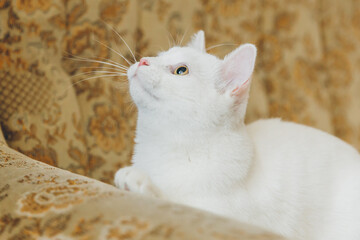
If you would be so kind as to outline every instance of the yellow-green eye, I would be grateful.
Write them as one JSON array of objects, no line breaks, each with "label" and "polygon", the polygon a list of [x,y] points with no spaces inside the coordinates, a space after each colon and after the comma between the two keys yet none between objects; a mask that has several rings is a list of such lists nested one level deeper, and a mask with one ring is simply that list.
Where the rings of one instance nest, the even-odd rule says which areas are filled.
[{"label": "yellow-green eye", "polygon": [[174,70],[173,74],[178,75],[184,75],[188,74],[189,71],[187,66],[183,65],[178,67]]}]

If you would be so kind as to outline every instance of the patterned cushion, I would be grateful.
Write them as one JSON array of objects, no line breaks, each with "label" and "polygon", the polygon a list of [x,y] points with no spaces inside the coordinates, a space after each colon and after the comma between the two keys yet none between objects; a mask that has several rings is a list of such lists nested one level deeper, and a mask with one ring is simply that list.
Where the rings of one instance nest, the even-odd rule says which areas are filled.
[{"label": "patterned cushion", "polygon": [[0,239],[104,239],[155,239],[159,240],[182,239],[204,239],[208,240],[217,239],[268,240],[280,238],[249,226],[215,216],[211,214],[187,207],[173,204],[155,199],[145,198],[140,195],[121,191],[110,185],[45,164],[27,157],[11,149],[0,142]]}]

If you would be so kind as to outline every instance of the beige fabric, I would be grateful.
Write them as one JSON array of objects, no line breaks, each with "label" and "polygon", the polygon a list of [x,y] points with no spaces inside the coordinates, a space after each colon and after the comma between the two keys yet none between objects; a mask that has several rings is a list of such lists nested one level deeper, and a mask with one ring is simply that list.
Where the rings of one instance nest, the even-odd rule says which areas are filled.
[{"label": "beige fabric", "polygon": [[170,240],[199,239],[210,240],[214,239],[269,240],[279,238],[248,226],[212,215],[208,213],[158,200],[145,198],[139,195],[127,192],[123,192],[110,185],[79,175],[50,166],[34,160],[14,151],[0,143],[0,239],[52,239],[115,239],[124,240],[137,239]]},{"label": "beige fabric", "polygon": [[6,145],[6,142],[4,136],[2,132],[1,127],[0,126],[0,143],[4,145]]}]

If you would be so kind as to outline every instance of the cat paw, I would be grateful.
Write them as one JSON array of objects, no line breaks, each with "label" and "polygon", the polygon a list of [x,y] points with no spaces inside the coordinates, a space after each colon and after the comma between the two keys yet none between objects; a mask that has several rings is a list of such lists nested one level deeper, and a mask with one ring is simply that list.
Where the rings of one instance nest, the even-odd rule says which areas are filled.
[{"label": "cat paw", "polygon": [[138,193],[149,196],[157,198],[160,198],[161,194],[157,187],[153,184],[148,176],[140,171],[131,167],[126,167],[120,169],[116,172],[114,182],[116,187],[120,189]]}]

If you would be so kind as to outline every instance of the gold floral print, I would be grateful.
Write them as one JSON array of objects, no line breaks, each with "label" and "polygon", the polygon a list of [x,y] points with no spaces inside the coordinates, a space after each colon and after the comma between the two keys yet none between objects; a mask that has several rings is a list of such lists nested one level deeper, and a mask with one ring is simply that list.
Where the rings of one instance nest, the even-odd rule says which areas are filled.
[{"label": "gold floral print", "polygon": [[3,186],[0,185],[0,202],[6,198],[8,197],[8,195],[7,191],[9,190],[10,186],[9,184],[6,184]]},{"label": "gold floral print", "polygon": [[100,5],[100,18],[105,21],[114,22],[112,23],[117,24],[121,21],[128,9],[129,4],[129,0],[120,1],[108,0],[103,0],[101,4]]},{"label": "gold floral print", "polygon": [[56,185],[43,188],[39,191],[26,193],[23,198],[19,200],[20,208],[20,212],[24,214],[37,215],[44,213],[50,210],[59,210],[68,208],[72,205],[81,203],[85,197],[94,196],[98,195],[96,191],[87,189],[86,186],[83,187],[75,185]]},{"label": "gold floral print", "polygon": [[219,1],[219,11],[222,16],[227,17],[235,17],[244,9],[242,9],[244,5],[245,1],[237,0],[226,0],[224,1]]},{"label": "gold floral print", "polygon": [[[135,217],[122,217],[110,226],[104,234],[106,239],[110,239],[114,240],[121,239],[135,239],[139,238],[140,239],[144,237],[149,231],[149,230],[152,226],[146,221],[139,219]],[[120,225],[123,226],[121,229],[116,226]]]},{"label": "gold floral print", "polygon": [[[107,38],[107,34],[105,26],[103,23],[97,23],[93,24],[88,22],[81,25],[76,26],[72,27],[70,34],[65,38],[64,44],[63,48],[65,52],[65,55],[63,59],[63,67],[69,74],[73,74],[77,71],[83,67],[97,67],[101,66],[101,64],[97,62],[78,62],[71,59],[74,57],[82,57],[91,58],[97,60],[101,60],[105,59],[109,57],[109,49],[105,46],[108,45]],[[89,57],[89,53],[91,54]]]},{"label": "gold floral print", "polygon": [[36,145],[32,150],[28,151],[24,151],[24,154],[32,158],[36,158],[38,160],[42,162],[53,166],[57,166],[57,154],[55,150],[49,147],[47,147],[47,148],[40,145]]},{"label": "gold floral print", "polygon": [[12,0],[0,0],[0,9],[7,8],[9,5],[10,7],[10,1]]},{"label": "gold floral print", "polygon": [[27,13],[31,13],[37,10],[47,11],[50,7],[51,7],[52,3],[51,1],[43,0],[17,0],[16,3],[16,7],[20,10],[24,11]]},{"label": "gold floral print", "polygon": [[124,140],[126,128],[122,118],[121,111],[115,107],[111,107],[104,104],[98,104],[94,106],[95,116],[90,119],[88,128],[91,135],[95,137],[96,143],[102,150],[106,152],[111,151],[120,152],[124,147]]}]

